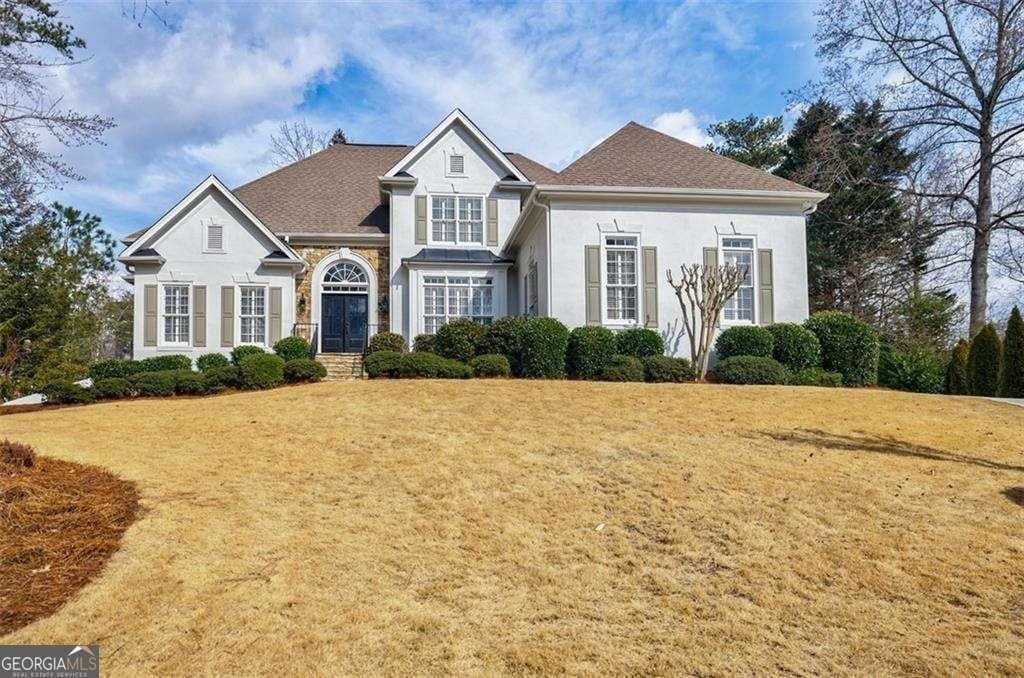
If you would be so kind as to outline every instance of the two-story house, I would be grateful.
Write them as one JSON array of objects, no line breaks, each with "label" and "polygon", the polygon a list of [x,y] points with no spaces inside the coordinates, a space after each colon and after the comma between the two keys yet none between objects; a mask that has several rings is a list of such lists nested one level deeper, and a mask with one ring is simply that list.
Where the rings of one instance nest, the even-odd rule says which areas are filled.
[{"label": "two-story house", "polygon": [[520,154],[501,151],[464,113],[455,109],[416,145],[338,144],[232,190],[211,175],[154,224],[126,237],[122,260],[135,287],[135,358],[171,353],[227,352],[238,344],[271,345],[293,332],[313,339],[318,353],[359,353],[372,333],[385,329],[402,334],[408,342],[456,317],[486,322],[505,315],[552,316],[571,327],[597,323],[614,329],[642,325],[662,332],[671,353],[688,354],[679,306],[664,272],[683,263],[733,261],[748,266],[748,278],[724,311],[722,325],[804,320],[808,312],[805,217],[825,195],[694,146],[635,123],[629,123],[558,173]]}]

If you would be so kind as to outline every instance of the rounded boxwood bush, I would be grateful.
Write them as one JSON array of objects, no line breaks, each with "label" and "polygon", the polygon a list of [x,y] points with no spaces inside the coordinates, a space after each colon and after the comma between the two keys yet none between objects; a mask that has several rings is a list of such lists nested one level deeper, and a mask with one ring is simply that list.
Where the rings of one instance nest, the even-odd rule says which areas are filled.
[{"label": "rounded boxwood bush", "polygon": [[470,360],[468,364],[476,377],[509,377],[511,374],[511,368],[508,360],[504,355],[496,354],[485,354],[474,357]]},{"label": "rounded boxwood bush", "polygon": [[403,354],[391,351],[380,351],[369,354],[364,360],[363,367],[369,377],[373,378],[390,377],[392,370],[396,369]]},{"label": "rounded boxwood bush", "polygon": [[821,366],[826,370],[842,373],[845,386],[864,386],[876,384],[877,380],[879,353],[880,348],[878,334],[869,325],[847,313],[835,311],[822,311],[814,314],[805,322],[805,326],[814,333],[820,343],[822,360]]},{"label": "rounded boxwood bush", "polygon": [[220,353],[208,353],[199,356],[196,361],[196,366],[200,371],[205,372],[212,368],[228,366],[230,363],[227,357]]},{"label": "rounded boxwood bush", "polygon": [[421,334],[414,337],[413,348],[413,352],[424,353],[435,353],[435,336],[431,334]]},{"label": "rounded boxwood bush", "polygon": [[547,378],[556,379],[564,377],[567,346],[569,338],[569,331],[559,320],[547,317],[538,317],[527,320],[523,333],[523,376],[533,378]]},{"label": "rounded boxwood bush", "polygon": [[792,371],[798,371],[808,368],[818,367],[821,362],[821,346],[815,334],[802,325],[790,323],[776,323],[765,328],[773,337],[773,347],[771,356]]},{"label": "rounded boxwood bush", "polygon": [[261,352],[247,355],[241,361],[239,368],[240,386],[245,389],[260,390],[274,388],[280,385],[284,379],[283,367],[285,361],[276,355]]},{"label": "rounded boxwood bush", "polygon": [[476,354],[477,345],[482,338],[485,331],[484,326],[471,320],[459,318],[448,322],[437,330],[434,341],[434,352],[443,357],[460,361],[465,363]]},{"label": "rounded boxwood bush", "polygon": [[91,389],[85,388],[69,380],[56,380],[45,385],[41,391],[46,398],[46,402],[54,404],[86,404],[95,401],[95,394]]},{"label": "rounded boxwood bush", "polygon": [[885,351],[881,354],[879,366],[879,384],[892,389],[924,393],[940,393],[944,390],[945,370],[939,359],[929,352],[924,350],[907,353],[893,351]]},{"label": "rounded boxwood bush", "polygon": [[799,386],[838,387],[842,386],[842,374],[835,372],[828,372],[819,367],[810,367],[799,370],[791,375],[788,383],[792,385]]},{"label": "rounded boxwood bush", "polygon": [[566,355],[566,369],[569,376],[585,379],[596,379],[600,377],[605,367],[609,365],[612,356],[616,354],[617,343],[616,336],[610,329],[598,326],[584,326],[573,329],[569,336]]},{"label": "rounded boxwood bush", "polygon": [[521,317],[513,316],[507,316],[498,319],[486,327],[483,335],[477,347],[477,353],[482,355],[491,354],[502,355],[506,357],[514,376],[522,376],[523,337],[527,320]]},{"label": "rounded boxwood bush", "polygon": [[727,358],[718,362],[711,374],[712,380],[719,383],[738,384],[753,384],[764,385],[785,384],[789,373],[782,364],[770,357],[741,355]]},{"label": "rounded boxwood bush", "polygon": [[209,393],[214,393],[222,391],[229,388],[238,388],[240,380],[239,367],[232,365],[225,365],[227,366],[212,367],[202,373],[205,384],[206,391]]},{"label": "rounded boxwood bush", "polygon": [[247,357],[251,355],[259,355],[267,353],[262,347],[254,345],[240,345],[233,348],[231,352],[231,363],[237,366],[241,366],[241,362]]},{"label": "rounded boxwood bush", "polygon": [[630,355],[641,359],[649,355],[664,355],[664,340],[658,332],[648,328],[629,328],[617,334],[617,354]]},{"label": "rounded boxwood bush", "polygon": [[140,372],[128,378],[135,392],[140,396],[170,396],[174,394],[176,380],[173,371],[161,371],[157,372]]},{"label": "rounded boxwood bush", "polygon": [[189,356],[177,354],[156,356],[144,359],[138,362],[137,372],[158,372],[182,369],[190,370],[192,367],[192,361]]},{"label": "rounded boxwood bush", "polygon": [[94,382],[93,387],[93,391],[97,399],[107,400],[125,398],[129,397],[132,393],[132,388],[128,379],[119,377],[109,377]]},{"label": "rounded boxwood bush", "polygon": [[460,379],[472,377],[472,371],[467,364],[430,353],[414,353],[394,354],[398,356],[394,363],[385,369],[384,376],[395,378],[445,378]]},{"label": "rounded boxwood bush", "polygon": [[89,366],[88,371],[88,376],[92,379],[94,383],[104,379],[115,378],[120,378],[125,379],[138,371],[138,362],[129,360],[105,359],[96,362]]},{"label": "rounded boxwood bush", "polygon": [[306,358],[295,358],[284,363],[283,370],[284,380],[290,383],[301,382],[319,382],[327,376],[327,371],[326,367],[314,359]]},{"label": "rounded boxwood bush", "polygon": [[962,338],[953,349],[946,373],[946,392],[953,395],[965,395],[969,394],[967,371],[970,343]]},{"label": "rounded boxwood bush", "polygon": [[273,348],[274,352],[286,362],[295,359],[304,358],[308,358],[310,354],[310,343],[304,338],[296,336],[289,336],[281,339],[274,344]]},{"label": "rounded boxwood bush", "polygon": [[183,395],[198,395],[206,393],[206,383],[202,373],[189,370],[176,370],[172,372],[174,380],[174,390],[176,394]]},{"label": "rounded boxwood bush", "polygon": [[406,346],[403,336],[399,334],[387,331],[382,331],[377,333],[369,340],[366,351],[367,354],[383,351],[388,351],[401,353],[406,351]]},{"label": "rounded boxwood bush", "polygon": [[989,396],[994,396],[997,392],[1002,350],[1001,342],[995,327],[991,324],[987,324],[972,340],[968,356],[967,376],[970,395]]},{"label": "rounded boxwood bush", "polygon": [[644,368],[640,359],[631,355],[625,355],[617,354],[611,356],[600,374],[600,379],[604,381],[633,382],[640,381],[644,381],[645,377]]},{"label": "rounded boxwood bush", "polygon": [[741,355],[772,357],[774,344],[773,335],[763,327],[751,325],[747,325],[729,327],[720,333],[715,342],[715,350],[718,360]]},{"label": "rounded boxwood bush", "polygon": [[683,358],[659,355],[642,358],[645,380],[649,382],[680,382],[693,381],[696,376],[689,359]]}]

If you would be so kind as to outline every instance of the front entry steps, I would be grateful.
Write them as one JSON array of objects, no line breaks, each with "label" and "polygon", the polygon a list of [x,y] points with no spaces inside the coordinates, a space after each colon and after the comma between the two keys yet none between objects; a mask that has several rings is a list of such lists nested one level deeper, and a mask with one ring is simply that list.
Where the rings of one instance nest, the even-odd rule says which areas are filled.
[{"label": "front entry steps", "polygon": [[320,353],[315,356],[317,361],[324,365],[327,370],[326,380],[331,381],[356,380],[365,378],[363,367],[363,356],[359,353]]}]

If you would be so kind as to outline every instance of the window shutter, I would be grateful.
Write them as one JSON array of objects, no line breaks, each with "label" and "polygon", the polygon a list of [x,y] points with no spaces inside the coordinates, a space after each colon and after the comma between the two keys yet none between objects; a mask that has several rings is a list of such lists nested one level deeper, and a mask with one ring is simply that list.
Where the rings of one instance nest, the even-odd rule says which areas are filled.
[{"label": "window shutter", "polygon": [[643,263],[643,306],[645,317],[645,326],[649,328],[655,328],[659,327],[658,310],[657,283],[657,247],[642,247]]},{"label": "window shutter", "polygon": [[585,289],[586,325],[601,325],[601,275],[600,246],[594,246],[585,246]]},{"label": "window shutter", "polygon": [[760,325],[768,325],[774,323],[773,274],[773,254],[771,249],[759,249],[758,254],[758,276],[760,321]]},{"label": "window shutter", "polygon": [[718,266],[718,249],[705,247],[703,250],[703,263],[705,267]]},{"label": "window shutter", "polygon": [[493,198],[488,198],[486,203],[487,237],[487,245],[495,247],[498,243],[498,200]]},{"label": "window shutter", "polygon": [[232,347],[234,343],[234,287],[229,286],[221,287],[221,347]]},{"label": "window shutter", "polygon": [[158,285],[145,285],[143,297],[144,323],[143,321],[144,331],[143,346],[157,346],[157,332],[158,316],[157,305]]},{"label": "window shutter", "polygon": [[206,286],[193,286],[193,343],[195,347],[205,347],[207,330],[206,322],[207,292]]},{"label": "window shutter", "polygon": [[415,244],[427,244],[427,196],[415,196]]},{"label": "window shutter", "polygon": [[268,344],[272,346],[281,339],[282,333],[282,287],[270,287],[269,292],[270,296],[269,301],[269,339]]}]

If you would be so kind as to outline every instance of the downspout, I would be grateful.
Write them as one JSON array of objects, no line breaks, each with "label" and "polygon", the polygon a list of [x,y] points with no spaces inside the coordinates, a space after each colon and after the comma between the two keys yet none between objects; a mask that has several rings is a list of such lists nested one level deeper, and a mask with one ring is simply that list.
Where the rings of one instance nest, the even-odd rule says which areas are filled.
[{"label": "downspout", "polygon": [[[391,189],[382,189],[382,191],[388,195],[389,210],[388,233],[388,270],[386,271],[387,279],[388,301],[388,326],[385,330],[391,332],[392,322],[394,316],[393,311],[394,297],[391,280],[391,272],[392,258],[394,250],[393,243],[394,234],[393,221],[393,193]],[[379,309],[378,312],[378,325],[377,332],[384,331],[380,326],[379,319]]]}]

